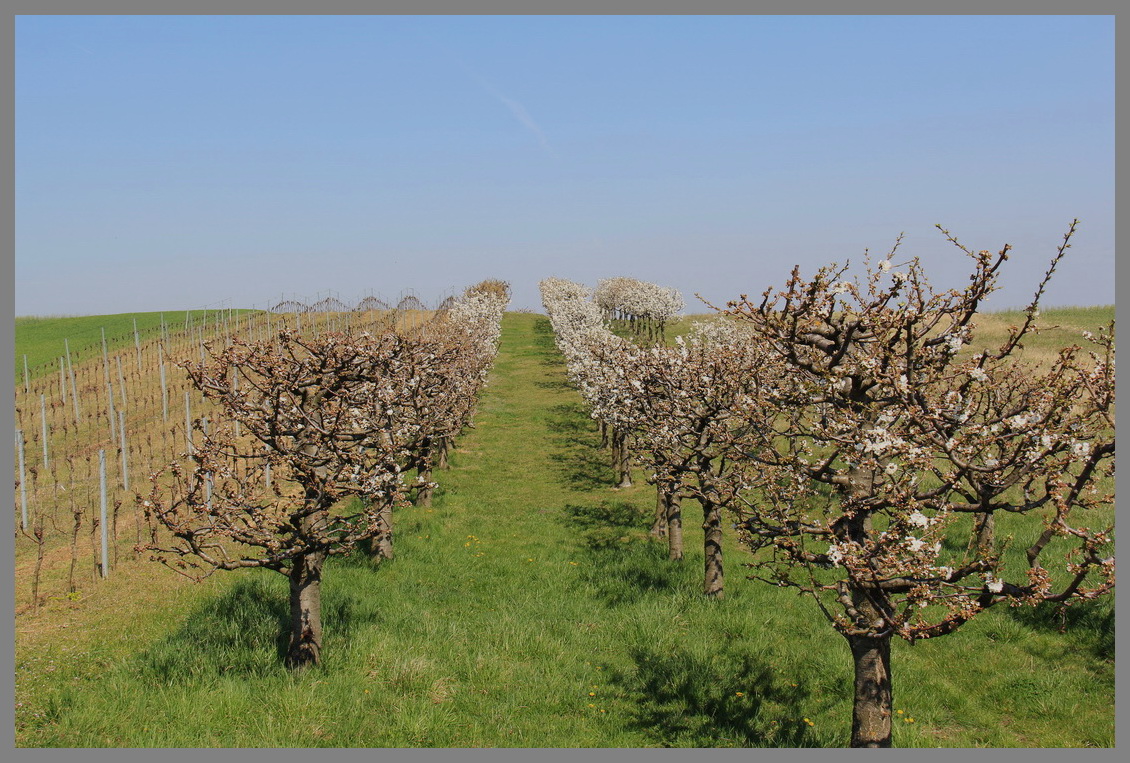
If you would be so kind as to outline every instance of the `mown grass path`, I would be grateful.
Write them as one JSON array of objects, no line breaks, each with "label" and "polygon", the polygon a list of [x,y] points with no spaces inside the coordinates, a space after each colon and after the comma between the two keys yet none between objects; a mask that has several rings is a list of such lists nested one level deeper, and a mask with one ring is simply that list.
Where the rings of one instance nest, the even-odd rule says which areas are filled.
[{"label": "mown grass path", "polygon": [[[211,587],[184,596],[154,567],[145,597],[119,582],[120,608],[102,614],[82,640],[25,642],[17,652],[17,741],[21,746],[456,747],[843,746],[849,737],[851,677],[847,647],[806,600],[742,579],[740,550],[728,545],[727,599],[717,602],[702,599],[698,520],[687,506],[687,561],[674,565],[646,534],[655,495],[642,481],[630,490],[612,490],[607,458],[553,347],[548,321],[534,314],[507,314],[499,357],[472,428],[460,439],[432,509],[409,507],[396,513],[395,560],[376,566],[360,556],[331,563],[325,576],[325,667],[295,675],[282,668],[280,654],[287,613],[285,580],[274,573],[216,576]],[[1022,623],[1006,613],[935,643],[895,648],[896,746],[1106,746],[1113,743],[1113,662],[1037,623]]]}]

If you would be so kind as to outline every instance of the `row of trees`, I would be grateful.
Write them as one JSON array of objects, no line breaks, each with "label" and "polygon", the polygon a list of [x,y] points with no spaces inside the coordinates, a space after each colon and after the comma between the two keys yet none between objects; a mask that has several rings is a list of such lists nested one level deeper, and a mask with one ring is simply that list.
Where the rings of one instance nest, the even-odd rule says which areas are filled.
[{"label": "row of trees", "polygon": [[[1044,289],[1070,245],[1073,224],[1019,322],[999,347],[977,347],[973,322],[986,297],[994,291],[1009,251],[971,251],[945,233],[972,261],[966,288],[935,292],[917,259],[898,260],[899,246],[853,279],[847,266],[831,265],[806,278],[796,269],[784,287],[729,303],[717,328],[702,328],[673,347],[637,348],[610,341],[591,327],[563,341],[576,377],[609,385],[599,399],[634,436],[636,460],[654,471],[672,545],[679,497],[693,496],[703,502],[708,596],[722,593],[720,506],[730,510],[744,546],[753,552],[753,578],[805,594],[848,642],[856,671],[851,746],[890,746],[892,709],[890,647],[894,636],[911,642],[952,633],[974,616],[1002,603],[1017,606],[1093,599],[1114,589],[1113,526],[1095,525],[1096,508],[1113,506],[1115,349],[1113,324],[1060,351],[1050,363],[1035,365],[1019,358],[1024,340],[1034,333]],[[996,516],[1030,515],[1039,528],[1023,553],[1008,553],[1008,537],[997,537]]]},{"label": "row of trees", "polygon": [[685,303],[677,290],[627,277],[615,277],[599,281],[593,295],[593,300],[600,308],[606,321],[624,330],[638,342],[645,343],[662,342],[666,323],[683,310]]},{"label": "row of trees", "polygon": [[[101,341],[89,342],[101,332],[96,328],[59,341],[57,360],[23,370],[15,388],[16,458],[17,598],[29,601],[33,610],[52,594],[80,595],[87,584],[102,580],[122,561],[134,559],[118,539],[141,542],[144,522],[133,501],[138,485],[155,466],[169,462],[184,450],[192,417],[213,416],[212,406],[176,367],[176,360],[205,358],[204,342],[228,343],[234,334],[249,342],[267,342],[285,328],[316,337],[325,332],[396,331],[424,323],[434,313],[387,309],[359,310],[353,312],[289,314],[224,309],[187,312],[181,320],[162,314],[159,325],[116,334],[103,328]],[[102,527],[107,530],[105,562],[100,552]],[[456,300],[439,305],[437,312],[448,310]],[[102,502],[106,507],[106,521],[99,516]]]},{"label": "row of trees", "polygon": [[506,283],[489,280],[467,290],[446,312],[410,331],[348,334],[333,331],[312,337],[285,330],[269,341],[247,343],[235,336],[225,349],[209,347],[207,360],[184,364],[192,384],[223,413],[218,420],[197,419],[187,465],[178,461],[153,474],[150,495],[137,498],[150,522],[151,538],[144,547],[154,558],[194,577],[220,569],[266,568],[289,577],[291,625],[286,664],[298,668],[321,663],[320,585],[326,557],[350,553],[367,544],[376,559],[392,556],[392,511],[414,492],[417,503],[430,503],[433,465],[442,464],[450,441],[470,423],[475,400],[496,354],[502,313],[510,297]]}]

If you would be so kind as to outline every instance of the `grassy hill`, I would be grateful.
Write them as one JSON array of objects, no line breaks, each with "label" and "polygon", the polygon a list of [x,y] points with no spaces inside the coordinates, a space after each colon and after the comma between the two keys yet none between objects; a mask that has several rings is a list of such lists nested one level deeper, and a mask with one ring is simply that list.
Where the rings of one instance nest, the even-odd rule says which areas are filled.
[{"label": "grassy hill", "polygon": [[[852,671],[847,647],[807,600],[742,578],[742,551],[727,540],[727,598],[717,602],[701,598],[702,550],[694,504],[685,505],[688,558],[681,564],[666,561],[665,546],[646,537],[655,494],[640,478],[633,489],[612,490],[607,454],[597,449],[597,431],[568,382],[544,316],[510,313],[504,319],[501,351],[472,428],[460,439],[432,508],[403,508],[396,516],[396,558],[378,566],[359,556],[329,563],[324,586],[325,667],[296,675],[283,668],[280,655],[287,611],[285,579],[270,572],[218,573],[200,586],[145,561],[122,565],[110,579],[75,597],[56,597],[38,612],[22,614],[16,621],[16,744],[28,747],[768,747],[845,746],[850,734]],[[1113,599],[1073,608],[1062,620],[1051,610],[994,609],[950,637],[894,647],[895,745],[907,747],[1105,747],[1114,745]],[[1103,314],[1087,312],[1081,320],[1102,322]]]}]

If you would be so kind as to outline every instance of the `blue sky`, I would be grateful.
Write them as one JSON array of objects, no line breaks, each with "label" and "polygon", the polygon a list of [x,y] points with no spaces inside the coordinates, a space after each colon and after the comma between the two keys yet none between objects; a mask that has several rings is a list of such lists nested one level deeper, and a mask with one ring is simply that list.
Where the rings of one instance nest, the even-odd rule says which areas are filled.
[{"label": "blue sky", "polygon": [[397,296],[410,290],[430,302],[484,278],[505,278],[514,286],[513,308],[541,309],[536,282],[552,274],[594,285],[599,278],[626,275],[678,288],[696,313],[695,291],[718,303],[783,283],[795,263],[808,272],[825,263],[884,254],[901,232],[904,256],[921,256],[937,287],[961,286],[966,259],[933,226],[940,222],[972,249],[1015,248],[989,309],[1024,305],[1073,217],[1082,221],[1072,249],[1051,285],[1045,305],[1114,303],[1114,21],[1112,16],[845,16],[641,17],[23,16],[16,19],[16,158],[15,314],[86,314],[183,309],[213,305],[268,307],[281,298]]}]

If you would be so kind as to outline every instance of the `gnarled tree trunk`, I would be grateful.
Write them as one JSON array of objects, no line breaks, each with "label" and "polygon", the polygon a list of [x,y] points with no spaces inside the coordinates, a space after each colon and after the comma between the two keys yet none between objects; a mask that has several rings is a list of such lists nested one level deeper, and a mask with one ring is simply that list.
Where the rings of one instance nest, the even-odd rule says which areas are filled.
[{"label": "gnarled tree trunk", "polygon": [[681,500],[678,493],[665,493],[665,501],[666,519],[668,531],[668,559],[674,561],[680,561],[684,558],[683,533],[681,511]]},{"label": "gnarled tree trunk", "polygon": [[618,488],[627,488],[632,486],[631,475],[631,460],[630,453],[627,443],[628,435],[618,430],[614,430],[612,436],[612,443],[613,461],[615,469]]},{"label": "gnarled tree trunk", "polygon": [[974,524],[968,548],[974,552],[980,551],[990,556],[993,549],[995,537],[995,514],[991,512],[973,514]]},{"label": "gnarled tree trunk", "polygon": [[[432,440],[428,437],[421,446],[422,456],[419,460],[417,474],[419,479],[427,483],[431,482],[433,457],[435,449]],[[428,507],[432,506],[432,500],[434,489],[430,484],[426,484],[418,488],[414,502],[416,506]]]},{"label": "gnarled tree trunk", "polygon": [[890,663],[890,635],[880,637],[846,636],[852,652],[855,675],[851,747],[875,748],[891,747],[892,705],[892,689]]},{"label": "gnarled tree trunk", "polygon": [[322,642],[321,603],[321,573],[325,556],[324,552],[318,551],[295,556],[289,575],[290,588],[291,635],[285,662],[288,668],[298,669],[319,665]]},{"label": "gnarled tree trunk", "polygon": [[700,499],[705,517],[703,522],[705,563],[704,594],[709,597],[717,599],[723,598],[724,572],[723,568],[721,506],[709,500]]},{"label": "gnarled tree trunk", "polygon": [[386,504],[378,513],[377,519],[380,529],[379,534],[374,537],[371,542],[371,558],[375,560],[391,560],[393,556],[393,537],[392,514],[393,509],[391,504]]}]

